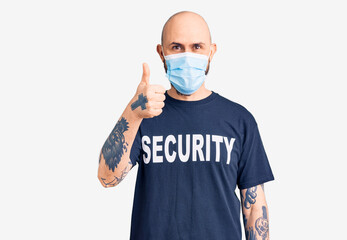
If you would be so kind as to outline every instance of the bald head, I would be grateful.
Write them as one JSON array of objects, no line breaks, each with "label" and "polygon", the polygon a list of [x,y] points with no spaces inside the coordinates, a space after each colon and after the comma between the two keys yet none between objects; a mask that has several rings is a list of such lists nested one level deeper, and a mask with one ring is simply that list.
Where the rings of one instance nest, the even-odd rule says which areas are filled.
[{"label": "bald head", "polygon": [[167,72],[167,67],[166,63],[165,56],[186,52],[192,52],[190,53],[200,54],[208,56],[208,64],[205,73],[207,75],[209,71],[210,67],[210,63],[217,49],[216,44],[212,42],[210,31],[208,26],[205,20],[198,14],[193,12],[187,11],[183,11],[176,13],[169,18],[165,24],[162,31],[162,35],[161,44],[157,44],[156,50],[160,57],[164,65],[165,72]]},{"label": "bald head", "polygon": [[178,40],[182,41],[186,40],[187,41],[192,41],[199,42],[204,41],[209,45],[212,41],[210,31],[208,26],[205,20],[199,14],[189,11],[182,11],[176,13],[169,18],[164,25],[163,30],[162,28],[161,43],[162,45],[169,41],[170,44],[172,40],[173,41],[178,41]]}]

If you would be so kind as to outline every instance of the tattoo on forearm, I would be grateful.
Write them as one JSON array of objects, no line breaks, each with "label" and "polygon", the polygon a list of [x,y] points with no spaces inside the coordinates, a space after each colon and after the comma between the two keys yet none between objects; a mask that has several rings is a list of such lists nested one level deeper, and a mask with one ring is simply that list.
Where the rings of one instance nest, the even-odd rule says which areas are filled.
[{"label": "tattoo on forearm", "polygon": [[[112,187],[118,184],[124,179],[127,174],[131,169],[133,167],[129,167],[132,166],[128,164],[125,169],[121,171],[121,176],[118,178],[116,175],[114,178],[111,182],[105,182],[106,179],[105,178],[101,178],[101,181],[102,179],[104,185],[107,186]],[[131,161],[128,162],[131,163]]]},{"label": "tattoo on forearm", "polygon": [[246,192],[245,193],[244,207],[247,209],[249,209],[253,203],[254,204],[256,201],[257,192],[256,194],[257,186],[254,187],[248,188]]},{"label": "tattoo on forearm", "polygon": [[133,110],[140,106],[141,106],[142,111],[143,110],[146,109],[146,103],[148,102],[147,97],[142,94],[144,93],[142,93],[138,95],[138,100],[137,100],[131,104],[131,109]]},{"label": "tattoo on forearm", "polygon": [[[110,182],[105,182],[106,179],[105,178],[101,178],[101,179],[103,182],[105,186],[109,186],[112,187],[118,184],[124,179],[127,174],[132,168],[132,166],[131,168],[129,164],[128,164],[124,170],[122,170],[121,175],[119,178],[115,176],[115,178]],[[130,163],[131,163],[131,161],[127,162]]]},{"label": "tattoo on forearm", "polygon": [[252,228],[254,227],[251,227],[247,228],[247,219],[245,215],[246,214],[243,214],[244,226],[245,230],[245,234],[246,240],[256,240],[256,233],[254,229]]},{"label": "tattoo on forearm", "polygon": [[117,124],[116,125],[110,134],[104,145],[102,149],[102,153],[105,160],[106,165],[114,172],[114,170],[117,166],[121,160],[121,158],[124,152],[127,152],[127,148],[128,144],[125,140],[124,133],[129,128],[127,120],[123,117],[117,122]]},{"label": "tattoo on forearm", "polygon": [[255,223],[255,227],[258,233],[262,238],[264,240],[267,238],[269,228],[269,224],[267,216],[267,210],[265,206],[262,207],[263,212],[263,216],[257,219]]},{"label": "tattoo on forearm", "polygon": [[256,233],[253,228],[254,227],[250,227],[248,228],[250,229],[246,230],[246,236],[249,236],[245,239],[250,240],[257,240],[256,237]]}]

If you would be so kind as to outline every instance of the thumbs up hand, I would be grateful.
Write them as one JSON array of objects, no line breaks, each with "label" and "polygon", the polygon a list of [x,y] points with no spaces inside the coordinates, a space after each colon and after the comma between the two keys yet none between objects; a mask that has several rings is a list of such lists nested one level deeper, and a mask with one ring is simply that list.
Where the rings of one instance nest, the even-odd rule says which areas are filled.
[{"label": "thumbs up hand", "polygon": [[139,84],[135,95],[130,102],[131,110],[135,112],[138,117],[143,118],[151,118],[160,115],[164,106],[165,94],[166,89],[162,85],[154,84],[149,84],[150,72],[149,67],[147,63],[143,63],[143,73],[141,81]]}]

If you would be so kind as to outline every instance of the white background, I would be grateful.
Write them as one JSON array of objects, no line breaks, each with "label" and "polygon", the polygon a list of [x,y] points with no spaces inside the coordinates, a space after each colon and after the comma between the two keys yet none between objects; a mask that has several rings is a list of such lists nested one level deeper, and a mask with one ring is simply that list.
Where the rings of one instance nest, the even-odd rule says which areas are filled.
[{"label": "white background", "polygon": [[133,196],[138,165],[133,169],[118,187],[104,189],[97,178],[98,156],[102,145],[135,92],[142,75],[142,62],[147,62],[151,70],[151,83],[170,87],[160,59],[155,50],[164,22],[177,11],[190,10],[201,14],[208,23],[217,48],[205,86],[229,99],[245,106],[256,118],[274,175],[276,180],[264,185],[269,209],[271,239],[338,239],[345,237],[346,164],[346,122],[347,10],[345,1],[308,1],[302,0],[280,1],[127,1],[78,1],[74,0],[46,1],[9,1],[0,2],[0,35],[1,165],[0,170],[1,196],[0,201],[1,239],[129,239]]}]

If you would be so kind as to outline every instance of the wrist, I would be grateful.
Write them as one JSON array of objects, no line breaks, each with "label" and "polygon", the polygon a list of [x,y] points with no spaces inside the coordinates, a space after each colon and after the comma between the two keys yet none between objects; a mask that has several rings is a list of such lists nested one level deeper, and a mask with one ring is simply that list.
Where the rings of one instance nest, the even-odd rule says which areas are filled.
[{"label": "wrist", "polygon": [[139,116],[136,112],[136,109],[133,110],[131,106],[131,104],[135,102],[137,100],[135,99],[137,98],[133,97],[128,104],[126,108],[126,109],[128,113],[132,119],[137,120],[139,121],[143,119],[143,118]]}]

